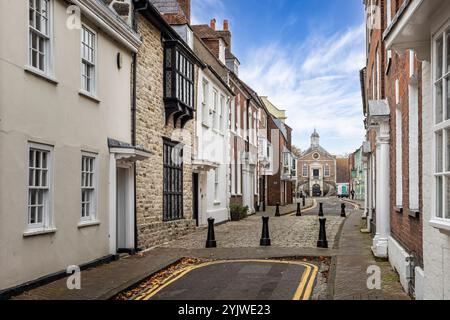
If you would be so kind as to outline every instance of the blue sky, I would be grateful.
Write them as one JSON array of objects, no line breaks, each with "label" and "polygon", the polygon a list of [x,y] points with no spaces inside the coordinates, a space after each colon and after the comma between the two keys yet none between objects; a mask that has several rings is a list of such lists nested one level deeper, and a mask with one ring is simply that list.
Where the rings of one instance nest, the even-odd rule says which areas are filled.
[{"label": "blue sky", "polygon": [[192,0],[192,24],[207,23],[213,18],[217,19],[218,28],[221,29],[223,19],[228,19],[232,33],[233,52],[241,60],[240,77],[255,89],[260,95],[267,96],[275,105],[287,111],[288,119],[287,124],[293,128],[293,143],[303,150],[309,146],[309,137],[315,126],[321,136],[321,144],[335,155],[353,152],[360,146],[364,138],[363,120],[359,80],[359,71],[365,64],[365,33],[362,0]]}]

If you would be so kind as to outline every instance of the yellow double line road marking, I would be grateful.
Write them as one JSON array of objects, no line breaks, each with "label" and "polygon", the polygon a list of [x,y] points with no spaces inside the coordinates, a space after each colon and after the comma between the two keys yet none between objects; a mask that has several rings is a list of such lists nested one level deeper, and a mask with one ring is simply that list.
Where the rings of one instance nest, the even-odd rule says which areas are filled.
[{"label": "yellow double line road marking", "polygon": [[299,284],[292,300],[309,300],[311,296],[314,284],[318,271],[318,267],[313,264],[304,262],[273,260],[226,260],[222,261],[217,261],[209,262],[194,266],[187,267],[175,273],[160,285],[145,292],[136,297],[135,300],[149,300],[156,295],[166,287],[182,278],[192,271],[209,266],[213,265],[233,263],[263,263],[284,264],[297,265],[305,267],[305,269],[303,273]]}]

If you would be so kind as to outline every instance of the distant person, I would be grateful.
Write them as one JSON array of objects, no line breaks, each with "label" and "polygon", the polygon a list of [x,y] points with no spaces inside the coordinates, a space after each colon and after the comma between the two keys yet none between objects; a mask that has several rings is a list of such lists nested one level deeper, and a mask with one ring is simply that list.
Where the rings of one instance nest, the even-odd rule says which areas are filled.
[{"label": "distant person", "polygon": [[352,200],[354,200],[355,196],[355,191],[353,190],[352,189],[351,194]]}]

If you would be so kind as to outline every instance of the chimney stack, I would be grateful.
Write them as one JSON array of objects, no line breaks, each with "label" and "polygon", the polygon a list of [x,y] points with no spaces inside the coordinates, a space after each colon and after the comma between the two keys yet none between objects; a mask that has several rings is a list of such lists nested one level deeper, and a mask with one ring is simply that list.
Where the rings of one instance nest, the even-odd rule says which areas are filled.
[{"label": "chimney stack", "polygon": [[210,27],[214,30],[216,30],[216,19],[212,19],[210,23]]},{"label": "chimney stack", "polygon": [[229,21],[225,19],[223,22],[223,31],[229,31]]}]

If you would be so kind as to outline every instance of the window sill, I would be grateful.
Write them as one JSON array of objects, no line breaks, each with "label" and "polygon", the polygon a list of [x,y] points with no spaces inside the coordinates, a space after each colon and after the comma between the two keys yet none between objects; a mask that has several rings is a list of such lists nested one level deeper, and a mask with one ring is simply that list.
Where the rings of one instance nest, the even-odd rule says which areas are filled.
[{"label": "window sill", "polygon": [[408,211],[408,215],[412,218],[419,219],[420,215],[420,210],[418,209],[409,209]]},{"label": "window sill", "polygon": [[94,220],[92,221],[84,221],[79,223],[78,225],[78,229],[86,228],[89,227],[98,226],[100,225],[100,221]]},{"label": "window sill", "polygon": [[25,72],[30,74],[47,81],[48,82],[55,85],[58,85],[58,83],[57,79],[41,71],[40,70],[30,66],[25,66],[24,68]]},{"label": "window sill", "polygon": [[96,103],[100,103],[101,101],[97,96],[85,91],[81,90],[79,91],[79,95],[88,99]]},{"label": "window sill", "polygon": [[57,232],[57,229],[55,228],[42,228],[38,229],[32,229],[28,230],[23,233],[23,237],[29,237],[38,236],[42,235],[53,234]]},{"label": "window sill", "polygon": [[436,219],[432,219],[429,223],[431,226],[439,230],[440,232],[445,233],[450,235],[450,221],[445,221]]},{"label": "window sill", "polygon": [[394,211],[399,214],[403,214],[403,207],[399,206],[394,206]]}]

